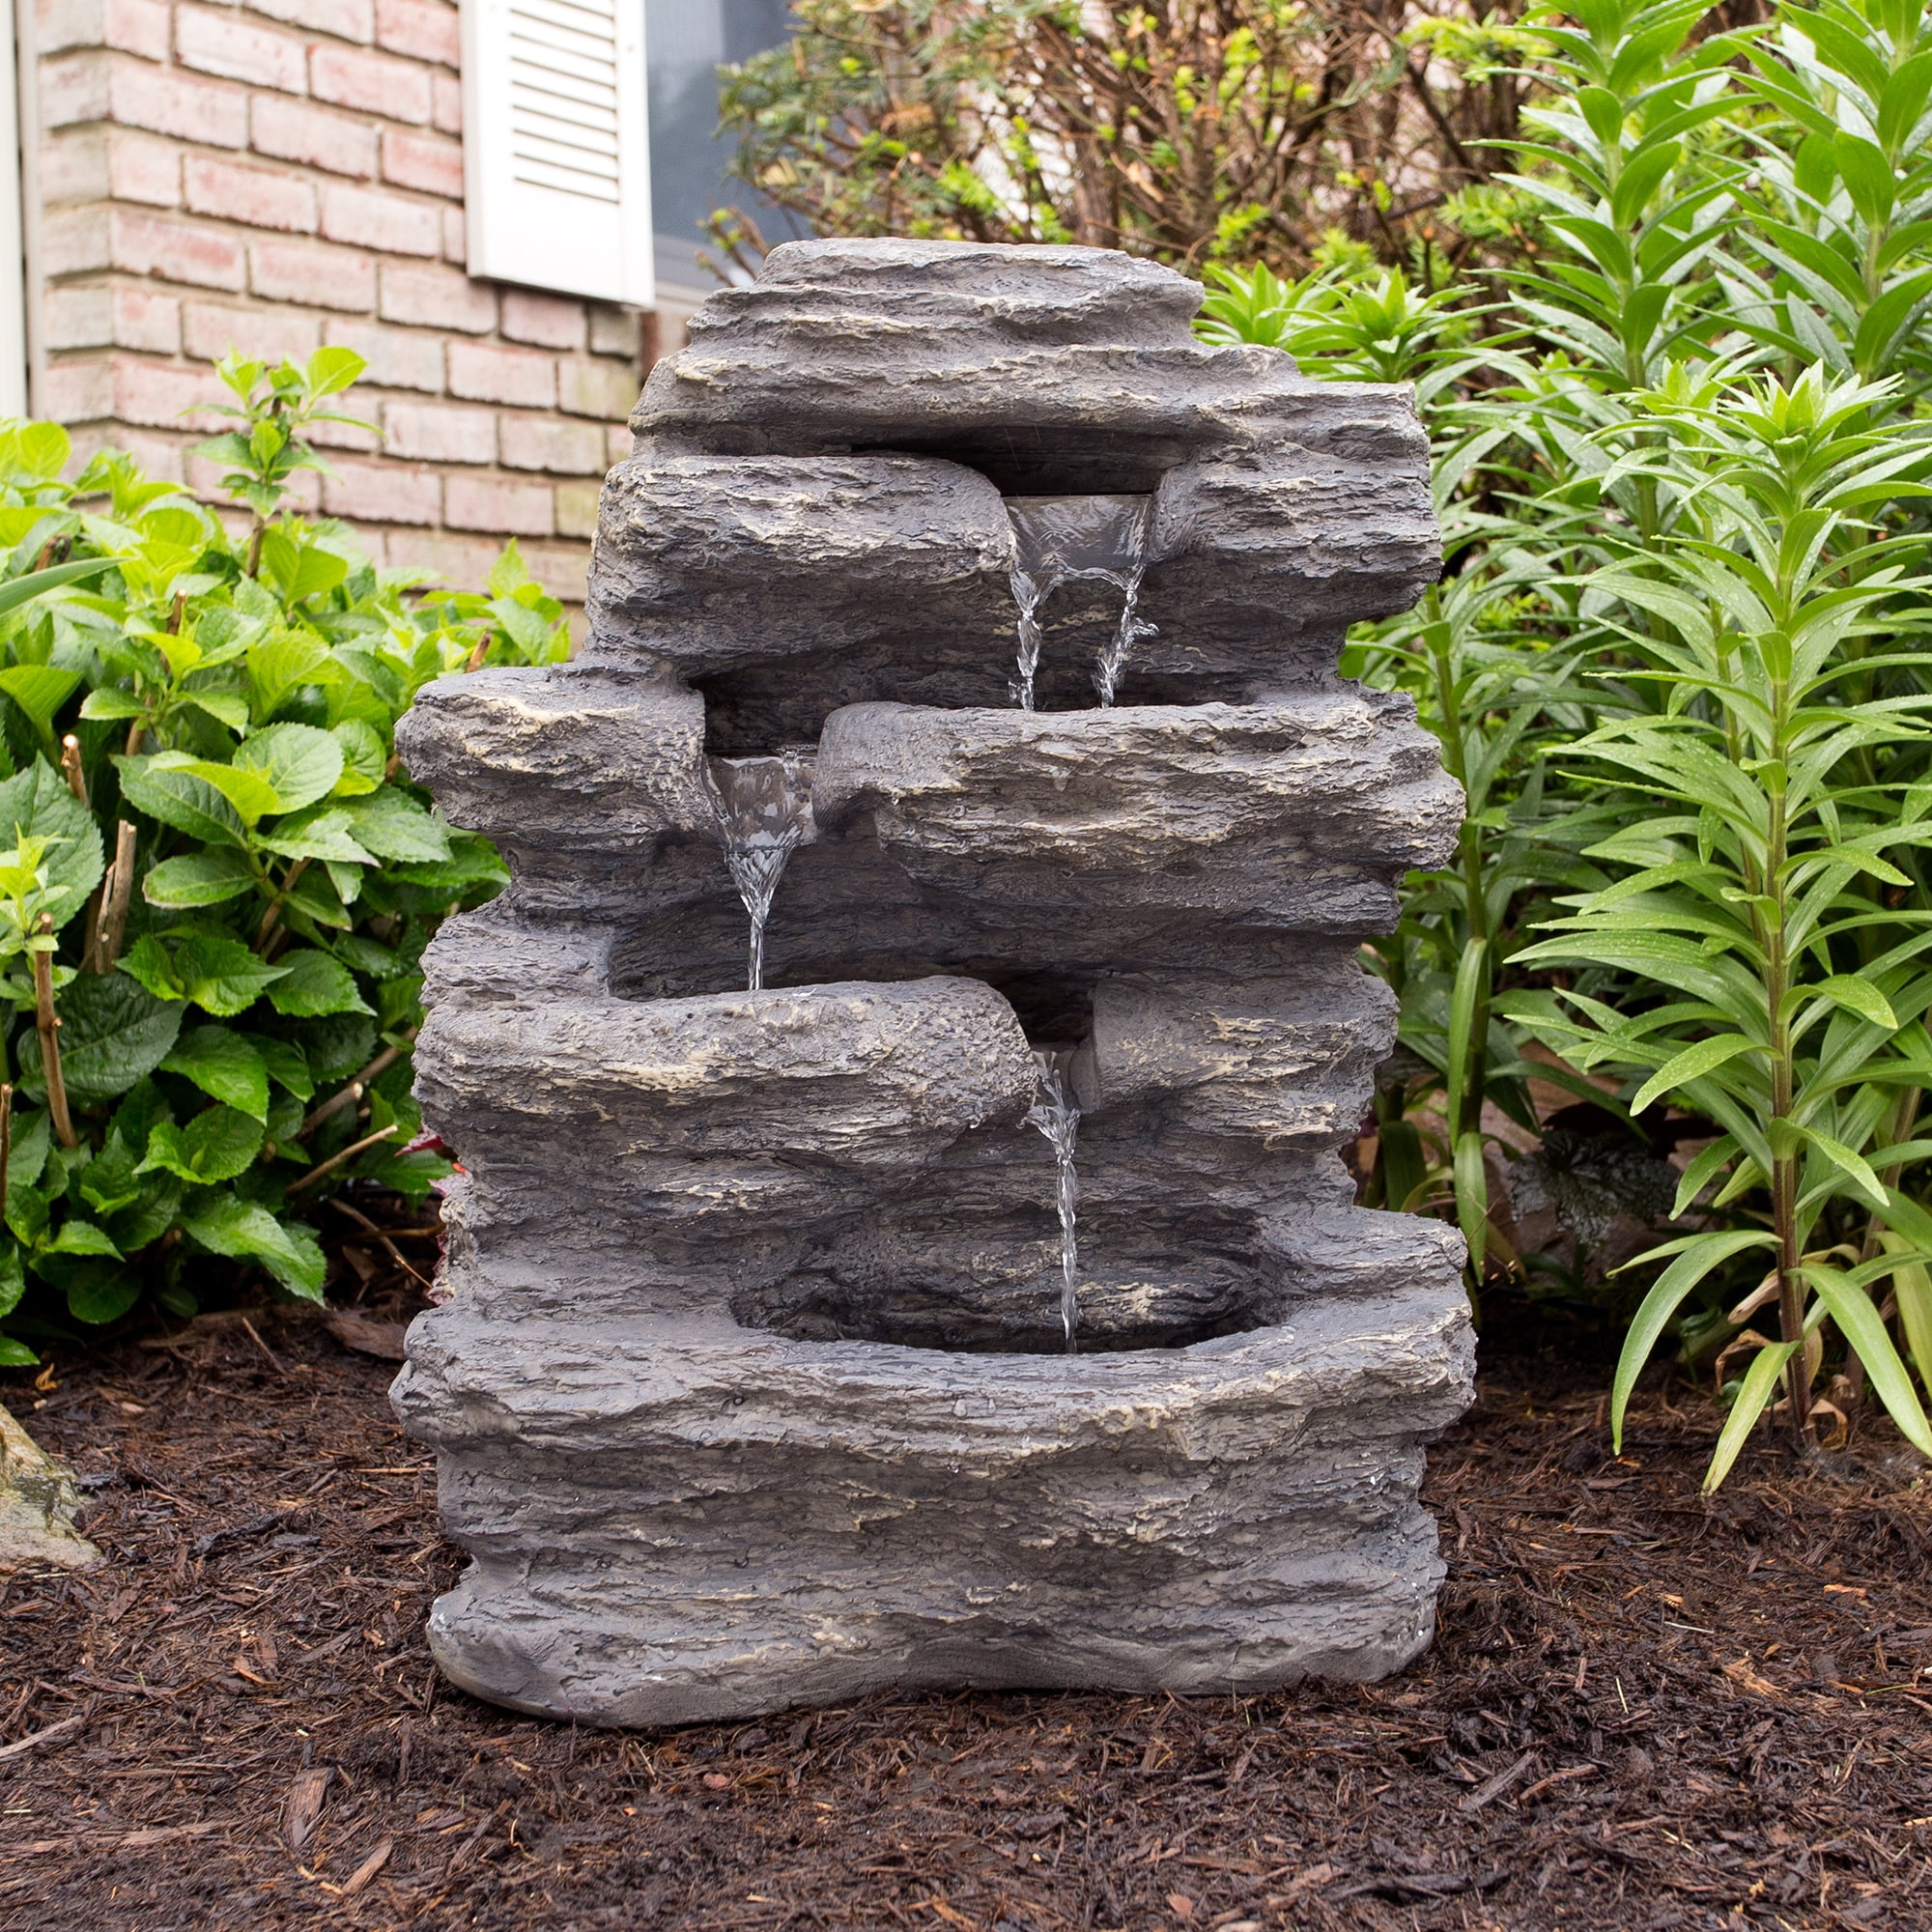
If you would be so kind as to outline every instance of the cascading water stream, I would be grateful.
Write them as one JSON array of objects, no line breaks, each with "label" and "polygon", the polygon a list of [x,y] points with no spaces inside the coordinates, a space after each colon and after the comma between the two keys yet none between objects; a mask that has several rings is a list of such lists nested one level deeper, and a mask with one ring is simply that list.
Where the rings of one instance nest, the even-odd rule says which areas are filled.
[{"label": "cascading water stream", "polygon": [[749,915],[748,991],[762,990],[765,932],[776,889],[793,851],[816,838],[811,804],[812,760],[809,754],[787,750],[772,756],[707,760],[710,799],[728,871]]},{"label": "cascading water stream", "polygon": [[1045,633],[1038,614],[1050,594],[1064,582],[1084,579],[1106,582],[1122,591],[1123,603],[1119,624],[1100,654],[1094,680],[1102,707],[1113,705],[1120,679],[1136,642],[1156,634],[1156,627],[1138,616],[1138,599],[1150,558],[1153,497],[1144,495],[1008,497],[1005,504],[1014,532],[1014,559],[1009,577],[1018,612],[1017,675],[1009,690],[1023,712],[1035,710],[1035,683]]},{"label": "cascading water stream", "polygon": [[1074,1153],[1081,1112],[1072,1102],[1070,1081],[1071,1051],[1065,1049],[1037,1049],[1034,1055],[1037,1070],[1037,1096],[1025,1121],[1046,1138],[1055,1152],[1058,1169],[1057,1202],[1061,1232],[1062,1288],[1061,1312],[1067,1353],[1075,1352],[1079,1310],[1076,1288],[1078,1262],[1076,1220],[1078,1186]]}]

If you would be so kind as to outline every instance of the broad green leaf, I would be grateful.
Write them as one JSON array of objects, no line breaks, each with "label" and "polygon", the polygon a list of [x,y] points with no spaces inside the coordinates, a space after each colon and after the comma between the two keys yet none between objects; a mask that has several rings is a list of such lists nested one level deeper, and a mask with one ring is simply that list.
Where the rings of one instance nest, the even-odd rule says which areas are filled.
[{"label": "broad green leaf", "polygon": [[437,863],[449,859],[451,851],[450,832],[398,788],[385,785],[381,789],[347,802],[344,807],[355,838],[380,858],[405,863]]},{"label": "broad green leaf", "polygon": [[331,796],[340,799],[372,792],[384,782],[388,755],[383,739],[370,724],[360,718],[352,718],[335,724],[331,732],[344,753],[344,766]]},{"label": "broad green leaf", "polygon": [[91,813],[74,797],[64,777],[39,757],[28,768],[0,783],[0,845],[12,845],[24,837],[46,841],[43,863],[54,896],[49,906],[57,928],[67,924],[99,882],[105,867],[100,836]]},{"label": "broad green leaf", "polygon": [[75,1320],[99,1326],[113,1321],[131,1309],[141,1294],[142,1277],[132,1269],[96,1265],[74,1274],[66,1283],[67,1309]]},{"label": "broad green leaf", "polygon": [[16,704],[43,737],[51,738],[53,718],[80,682],[79,673],[47,665],[18,665],[0,668],[0,691]]},{"label": "broad green leaf", "polygon": [[261,1055],[270,1078],[299,1100],[306,1101],[314,1095],[315,1084],[300,1047],[293,1042],[274,1038],[257,1033],[247,1033],[242,1036]]},{"label": "broad green leaf", "polygon": [[17,1248],[8,1245],[0,1255],[0,1320],[12,1312],[24,1293],[25,1277]]},{"label": "broad green leaf", "polygon": [[287,809],[280,795],[265,776],[242,764],[225,764],[214,760],[192,758],[183,753],[164,753],[156,755],[153,762],[156,773],[175,772],[207,784],[226,801],[246,826],[253,827],[263,816]]},{"label": "broad green leaf", "polygon": [[243,1202],[229,1192],[203,1197],[181,1216],[184,1230],[212,1252],[231,1258],[259,1260],[284,1288],[305,1299],[321,1302],[327,1264],[318,1242],[307,1229],[279,1222],[266,1208]]},{"label": "broad green leaf", "polygon": [[228,799],[213,785],[186,771],[155,767],[155,758],[116,756],[124,797],[139,811],[188,836],[217,845],[242,848],[247,843],[243,821]]},{"label": "broad green leaf", "polygon": [[[177,1039],[184,1008],[158,1000],[128,977],[81,975],[58,995],[57,1008],[62,1024],[59,1036],[62,1071],[70,1101],[78,1106],[92,1106],[118,1096],[159,1066]],[[45,1099],[38,1034],[25,1030],[17,1041],[21,1091],[38,1102]]]},{"label": "broad green leaf", "polygon": [[1775,1394],[1780,1375],[1802,1343],[1777,1343],[1759,1349],[1751,1361],[1718,1441],[1702,1486],[1706,1494],[1716,1491],[1727,1476],[1752,1428]]},{"label": "broad green leaf", "polygon": [[1480,1280],[1486,1264],[1489,1231],[1489,1199],[1488,1179],[1484,1159],[1484,1136],[1472,1129],[1459,1136],[1455,1149],[1454,1169],[1458,1221],[1465,1240],[1475,1277]]},{"label": "broad green leaf", "polygon": [[84,720],[97,721],[129,720],[145,716],[147,707],[130,694],[112,687],[100,687],[89,693],[83,701],[78,715]]},{"label": "broad green leaf", "polygon": [[373,1009],[362,1000],[350,970],[327,954],[309,948],[285,953],[281,962],[287,970],[287,977],[269,989],[269,997],[277,1011],[293,1017],[317,1017],[339,1013],[373,1014]]},{"label": "broad green leaf", "polygon": [[1742,1035],[1726,1035],[1701,1040],[1672,1056],[1638,1091],[1629,1105],[1633,1115],[1641,1111],[1655,1100],[1708,1073],[1742,1053],[1760,1049],[1758,1043]]},{"label": "broad green leaf", "polygon": [[154,935],[144,935],[121,961],[121,966],[158,998],[189,1000],[217,1017],[233,1017],[246,1010],[268,987],[286,975],[287,968],[268,965],[246,946],[224,936],[194,933],[170,948]]},{"label": "broad green leaf", "polygon": [[[0,1367],[20,1367],[36,1365],[40,1359],[31,1349],[14,1337],[0,1335]],[[14,1265],[19,1265],[15,1257]]]},{"label": "broad green leaf", "polygon": [[244,853],[231,849],[184,854],[154,867],[143,879],[143,895],[150,904],[165,908],[188,908],[222,903],[251,890],[257,882],[254,869]]},{"label": "broad green leaf", "polygon": [[185,1035],[160,1065],[160,1070],[186,1077],[213,1098],[265,1122],[268,1109],[268,1072],[260,1053],[238,1034],[225,1027],[202,1026]]},{"label": "broad green leaf", "polygon": [[120,1259],[120,1251],[103,1230],[85,1220],[71,1216],[64,1224],[52,1241],[46,1244],[45,1252],[80,1255],[104,1255]]},{"label": "broad green leaf", "polygon": [[330,659],[327,647],[311,633],[280,628],[247,650],[246,665],[254,714],[258,721],[266,723],[294,694],[310,681]]},{"label": "broad green leaf", "polygon": [[355,866],[378,864],[376,856],[356,841],[348,813],[340,805],[310,809],[278,821],[271,831],[262,834],[258,843],[281,856]]},{"label": "broad green leaf", "polygon": [[275,724],[244,740],[233,754],[236,767],[257,776],[270,786],[278,802],[267,810],[283,812],[296,811],[328,795],[343,770],[343,749],[327,731],[304,724]]},{"label": "broad green leaf", "polygon": [[248,1170],[264,1144],[264,1126],[236,1108],[216,1104],[192,1117],[183,1127],[164,1122],[156,1126],[140,1171],[165,1170],[191,1183],[211,1184],[234,1178]]},{"label": "broad green leaf", "polygon": [[1662,1334],[1683,1300],[1711,1271],[1736,1255],[1757,1247],[1776,1247],[1776,1236],[1768,1231],[1728,1231],[1683,1237],[1638,1257],[1625,1266],[1634,1266],[1668,1254],[1676,1256],[1646,1295],[1631,1324],[1614,1374],[1610,1409],[1613,1447],[1621,1454],[1621,1432],[1630,1393]]}]

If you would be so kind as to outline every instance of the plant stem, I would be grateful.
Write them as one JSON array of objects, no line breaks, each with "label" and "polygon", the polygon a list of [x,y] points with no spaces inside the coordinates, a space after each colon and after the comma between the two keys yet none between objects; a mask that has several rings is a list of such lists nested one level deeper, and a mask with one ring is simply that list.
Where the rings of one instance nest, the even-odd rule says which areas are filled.
[{"label": "plant stem", "polygon": [[[60,1060],[57,1035],[61,1023],[55,1011],[52,982],[52,955],[48,951],[37,950],[32,953],[37,1013],[37,1027],[41,1041],[49,1110],[57,1138],[63,1147],[71,1150],[79,1144],[71,1121]],[[51,936],[53,928],[51,914],[43,914],[39,927],[43,936]]]},{"label": "plant stem", "polygon": [[296,861],[285,877],[281,890],[271,900],[260,923],[254,942],[254,950],[266,958],[268,954],[264,952],[280,920],[286,895],[300,878],[311,862],[304,858]]},{"label": "plant stem", "polygon": [[0,1083],[0,1225],[4,1225],[7,1211],[11,1154],[11,1122],[14,1089],[11,1083]]},{"label": "plant stem", "polygon": [[64,737],[60,765],[73,797],[85,809],[91,809],[81,759],[81,751],[77,738],[71,733]]},{"label": "plant stem", "polygon": [[346,1105],[361,1099],[369,1084],[397,1061],[414,1037],[414,1029],[400,1043],[384,1048],[340,1091],[310,1112],[294,1135],[288,1137],[291,1142],[301,1142],[321,1123]]},{"label": "plant stem", "polygon": [[98,923],[86,955],[87,970],[102,976],[113,971],[119,956],[130,904],[134,871],[136,828],[124,819],[117,821],[116,853],[101,886],[98,911]]},{"label": "plant stem", "polygon": [[291,1195],[305,1188],[366,1150],[393,1137],[401,1130],[398,1122],[357,1140],[310,1169],[288,1185],[286,1193]]}]

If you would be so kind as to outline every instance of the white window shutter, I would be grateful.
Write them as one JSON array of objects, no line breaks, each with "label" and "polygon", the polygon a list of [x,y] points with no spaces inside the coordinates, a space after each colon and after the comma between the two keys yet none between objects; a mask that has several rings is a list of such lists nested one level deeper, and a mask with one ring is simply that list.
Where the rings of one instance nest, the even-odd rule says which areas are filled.
[{"label": "white window shutter", "polygon": [[468,270],[472,276],[641,306],[653,303],[653,283],[642,0],[462,0]]}]

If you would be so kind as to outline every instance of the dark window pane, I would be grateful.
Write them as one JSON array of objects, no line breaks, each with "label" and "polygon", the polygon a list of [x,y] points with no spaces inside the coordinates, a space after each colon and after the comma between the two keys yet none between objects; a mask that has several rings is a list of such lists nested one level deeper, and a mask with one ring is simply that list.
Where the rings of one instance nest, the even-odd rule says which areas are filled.
[{"label": "dark window pane", "polygon": [[745,207],[771,233],[770,212],[759,196],[725,174],[736,143],[717,134],[717,66],[742,59],[784,41],[790,28],[787,0],[645,0],[645,33],[649,89],[650,155],[657,270],[660,280],[690,287],[712,287],[714,278],[696,265],[708,215],[720,206]]}]

